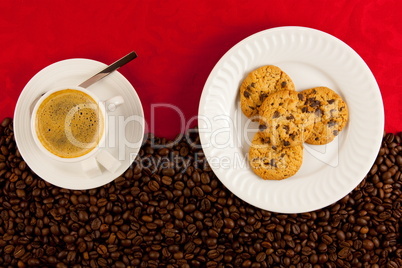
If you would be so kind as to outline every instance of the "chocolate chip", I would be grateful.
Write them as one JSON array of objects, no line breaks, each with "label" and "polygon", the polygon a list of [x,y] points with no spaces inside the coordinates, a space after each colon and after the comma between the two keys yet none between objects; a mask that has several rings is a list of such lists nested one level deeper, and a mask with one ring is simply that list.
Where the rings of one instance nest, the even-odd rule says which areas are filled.
[{"label": "chocolate chip", "polygon": [[281,84],[281,87],[284,88],[287,84],[286,80],[285,82],[284,80]]},{"label": "chocolate chip", "polygon": [[260,101],[263,102],[268,96],[268,94],[264,93],[262,93],[259,97]]},{"label": "chocolate chip", "polygon": [[299,100],[302,101],[304,100],[304,95],[302,93],[298,93],[298,95],[297,95]]},{"label": "chocolate chip", "polygon": [[276,110],[273,114],[272,118],[274,119],[280,117],[280,113],[277,111]]},{"label": "chocolate chip", "polygon": [[310,107],[315,108],[321,105],[321,102],[318,100],[313,99],[315,100],[311,101],[310,102]]},{"label": "chocolate chip", "polygon": [[267,128],[267,126],[263,124],[260,124],[259,126],[259,130],[262,131],[266,130]]},{"label": "chocolate chip", "polygon": [[334,130],[333,133],[334,136],[336,136],[340,133],[339,132],[338,130]]},{"label": "chocolate chip", "polygon": [[248,99],[251,95],[249,91],[245,90],[243,94],[245,98],[247,98]]},{"label": "chocolate chip", "polygon": [[285,118],[288,120],[292,120],[295,119],[293,115],[294,114],[291,114]]},{"label": "chocolate chip", "polygon": [[251,84],[247,86],[247,89],[251,90],[251,88],[255,88],[255,84],[253,81]]},{"label": "chocolate chip", "polygon": [[290,142],[288,141],[283,141],[284,146],[290,146]]},{"label": "chocolate chip", "polygon": [[271,142],[270,138],[268,137],[264,138],[262,138],[262,143],[266,144],[270,144]]},{"label": "chocolate chip", "polygon": [[336,121],[330,120],[327,125],[330,127],[332,127],[336,125],[337,124]]},{"label": "chocolate chip", "polygon": [[335,99],[331,99],[327,101],[329,105],[330,104],[333,104],[335,101]]}]

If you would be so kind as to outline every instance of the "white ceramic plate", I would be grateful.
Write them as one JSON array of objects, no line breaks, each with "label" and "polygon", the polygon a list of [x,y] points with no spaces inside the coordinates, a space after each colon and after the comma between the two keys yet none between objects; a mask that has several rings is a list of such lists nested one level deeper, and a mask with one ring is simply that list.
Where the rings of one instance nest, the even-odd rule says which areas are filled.
[{"label": "white ceramic plate", "polygon": [[[257,33],[241,41],[227,52],[214,67],[204,87],[199,108],[199,129],[203,150],[212,169],[225,186],[241,199],[257,207],[275,212],[290,213],[306,212],[322,208],[339,200],[355,188],[365,176],[374,162],[381,144],[384,126],[384,116],[382,99],[376,80],[366,64],[357,53],[342,41],[324,32],[304,27],[279,27]],[[317,86],[327,86],[337,92],[347,103],[350,115],[348,125],[332,143],[326,145],[316,146],[305,144],[304,159],[301,169],[293,177],[279,181],[266,181],[254,174],[248,165],[247,156],[251,139],[259,127],[254,123],[250,123],[241,112],[238,89],[240,84],[247,74],[258,67],[271,64],[278,66],[292,78],[298,91]]]},{"label": "white ceramic plate", "polygon": [[108,112],[109,126],[115,126],[116,130],[106,137],[107,141],[104,149],[122,162],[116,172],[111,172],[101,167],[102,175],[91,178],[84,173],[80,162],[74,163],[64,163],[50,158],[43,153],[35,143],[31,131],[30,117],[31,105],[37,98],[50,89],[77,85],[106,67],[104,63],[86,59],[70,59],[57,62],[43,69],[30,80],[21,93],[16,106],[14,116],[14,124],[15,138],[21,155],[32,170],[43,179],[57,186],[70,189],[87,189],[99,187],[112,181],[124,172],[131,164],[135,158],[142,143],[144,132],[144,117],[141,102],[135,90],[125,77],[116,71],[88,88],[92,92],[102,101],[118,95],[122,96],[126,101],[113,112]]}]

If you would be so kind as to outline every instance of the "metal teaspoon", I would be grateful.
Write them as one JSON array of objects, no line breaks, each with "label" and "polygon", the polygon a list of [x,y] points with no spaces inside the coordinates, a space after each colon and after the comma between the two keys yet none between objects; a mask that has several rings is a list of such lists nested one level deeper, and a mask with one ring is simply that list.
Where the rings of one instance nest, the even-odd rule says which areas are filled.
[{"label": "metal teaspoon", "polygon": [[[137,54],[133,51],[131,52],[115,62],[108,66],[104,69],[83,82],[78,86],[85,88],[86,88],[90,86],[96,82],[102,79],[110,74],[114,71],[133,60],[133,59],[137,58]],[[31,114],[37,102],[46,92],[44,92],[32,102],[30,109]]]}]

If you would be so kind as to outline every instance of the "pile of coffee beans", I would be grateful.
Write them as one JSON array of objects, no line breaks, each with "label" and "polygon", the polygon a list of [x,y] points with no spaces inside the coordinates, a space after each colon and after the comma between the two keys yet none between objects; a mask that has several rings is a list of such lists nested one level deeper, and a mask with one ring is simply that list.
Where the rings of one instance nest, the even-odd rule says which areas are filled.
[{"label": "pile of coffee beans", "polygon": [[337,203],[313,212],[297,214],[281,214],[258,209],[239,199],[223,186],[208,165],[203,154],[196,129],[190,130],[175,143],[149,135],[133,165],[121,176],[105,186],[90,190],[80,191],[63,189],[47,183],[32,172],[21,157],[14,140],[12,120],[7,118],[2,121],[0,128],[0,267],[7,267],[341,267],[402,267],[401,207],[402,133],[385,135],[375,164],[360,185]]}]

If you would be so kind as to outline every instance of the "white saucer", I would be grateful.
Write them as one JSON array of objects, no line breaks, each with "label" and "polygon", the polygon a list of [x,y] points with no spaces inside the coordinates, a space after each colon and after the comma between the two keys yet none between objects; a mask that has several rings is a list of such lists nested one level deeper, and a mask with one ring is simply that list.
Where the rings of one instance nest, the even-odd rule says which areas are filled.
[{"label": "white saucer", "polygon": [[[221,58],[212,71],[204,87],[199,107],[199,120],[198,125],[203,149],[212,169],[224,185],[238,197],[255,206],[270,211],[284,213],[299,213],[316,210],[334,203],[352,191],[363,179],[376,159],[381,144],[384,126],[384,112],[380,90],[372,73],[361,57],[344,42],[326,33],[314,29],[302,27],[278,27],[259,32],[248,37],[234,46]],[[253,135],[258,131],[258,124],[252,122],[245,117],[240,108],[239,86],[247,74],[258,67],[271,64],[278,66],[291,77],[298,91],[317,86],[327,86],[334,90],[346,101],[349,111],[349,119],[348,124],[334,141],[325,145],[305,145],[303,164],[298,172],[290,178],[278,181],[261,179],[249,168],[247,156]]]},{"label": "white saucer", "polygon": [[124,134],[125,139],[121,139],[117,130],[115,135],[108,135],[105,147],[100,150],[105,150],[121,161],[121,165],[116,172],[111,172],[101,167],[102,175],[91,178],[84,173],[80,162],[72,163],[64,163],[50,158],[43,153],[35,143],[32,136],[30,120],[31,116],[30,109],[32,102],[45,92],[54,88],[77,85],[106,67],[103,63],[87,59],[68,59],[50,65],[39,72],[30,80],[21,93],[16,106],[14,116],[14,129],[16,142],[20,152],[25,161],[36,174],[50,183],[60,187],[71,189],[89,189],[101,186],[110,182],[122,174],[131,165],[139,151],[144,135],[144,114],[140,100],[134,88],[125,77],[116,71],[88,88],[103,101],[119,94],[126,101],[113,112],[108,112],[109,124],[118,127],[120,121],[120,126],[125,125],[125,128],[119,128]]}]

